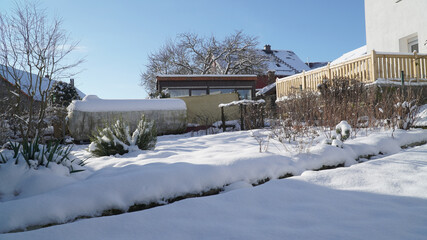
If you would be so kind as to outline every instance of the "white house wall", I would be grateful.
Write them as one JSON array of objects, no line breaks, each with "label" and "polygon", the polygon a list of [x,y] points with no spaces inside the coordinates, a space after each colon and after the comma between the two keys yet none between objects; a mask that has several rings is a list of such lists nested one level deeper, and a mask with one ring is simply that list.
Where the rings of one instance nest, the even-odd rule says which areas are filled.
[{"label": "white house wall", "polygon": [[365,0],[365,10],[366,32],[367,50],[369,51],[373,50],[385,52],[411,52],[408,48],[408,40],[414,37],[418,38],[419,53],[427,53],[427,47],[426,43],[427,39],[427,0]]}]

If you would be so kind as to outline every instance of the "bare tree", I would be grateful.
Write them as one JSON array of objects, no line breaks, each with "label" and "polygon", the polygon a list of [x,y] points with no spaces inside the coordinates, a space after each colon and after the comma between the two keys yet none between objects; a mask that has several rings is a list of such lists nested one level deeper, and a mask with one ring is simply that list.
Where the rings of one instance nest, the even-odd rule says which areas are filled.
[{"label": "bare tree", "polygon": [[249,36],[245,35],[242,31],[238,31],[227,37],[222,41],[218,41],[215,36],[207,37],[201,37],[196,34],[190,33],[183,33],[178,35],[175,41],[169,41],[156,52],[149,55],[146,67],[146,71],[141,73],[141,85],[145,87],[147,91],[151,93],[155,92],[156,86],[156,76],[164,74],[228,74],[263,74],[266,70],[266,58],[256,53],[256,47],[258,44],[257,37]]},{"label": "bare tree", "polygon": [[70,63],[68,56],[77,48],[77,42],[70,42],[67,34],[65,30],[61,28],[62,23],[60,19],[49,20],[45,10],[40,8],[34,3],[16,3],[15,8],[10,14],[0,13],[0,54],[1,74],[14,84],[10,101],[14,101],[11,105],[12,116],[18,120],[19,131],[24,141],[37,133],[42,131],[46,112],[48,91],[53,80],[72,75],[69,71],[83,62],[83,58]]}]

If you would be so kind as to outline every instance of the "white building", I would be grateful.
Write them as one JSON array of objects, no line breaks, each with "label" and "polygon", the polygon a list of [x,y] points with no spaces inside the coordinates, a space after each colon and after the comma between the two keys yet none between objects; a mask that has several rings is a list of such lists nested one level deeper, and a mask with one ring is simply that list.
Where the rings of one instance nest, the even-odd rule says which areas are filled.
[{"label": "white building", "polygon": [[367,52],[374,50],[384,52],[398,52],[407,53],[416,50],[420,53],[427,53],[427,0],[365,0],[365,10],[366,32]]}]

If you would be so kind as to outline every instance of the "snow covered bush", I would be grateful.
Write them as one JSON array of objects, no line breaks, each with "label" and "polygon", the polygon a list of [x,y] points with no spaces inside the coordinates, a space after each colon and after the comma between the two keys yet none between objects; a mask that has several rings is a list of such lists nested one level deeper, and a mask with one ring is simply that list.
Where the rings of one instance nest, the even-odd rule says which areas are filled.
[{"label": "snow covered bush", "polygon": [[161,91],[157,91],[149,93],[149,99],[157,99],[166,98],[170,98],[170,94],[168,89],[164,89]]},{"label": "snow covered bush", "polygon": [[80,98],[75,87],[71,84],[65,82],[57,81],[52,84],[52,88],[49,91],[49,98],[50,102],[49,102],[51,106],[58,106],[67,107],[72,101],[73,100],[80,100]]},{"label": "snow covered bush", "polygon": [[397,128],[406,130],[410,128],[415,124],[416,120],[416,114],[420,106],[423,102],[425,98],[423,92],[423,88],[419,88],[406,86],[404,89],[397,87],[394,86],[390,87],[378,87],[376,90],[376,102],[377,102],[376,106],[378,110],[377,119],[381,119],[382,126],[393,129]]},{"label": "snow covered bush", "polygon": [[343,141],[347,140],[350,136],[352,128],[351,127],[348,123],[347,121],[343,120],[336,126],[336,132],[339,139]]},{"label": "snow covered bush", "polygon": [[347,121],[343,120],[335,127],[336,133],[337,135],[332,136],[332,141],[329,143],[333,146],[339,147],[342,148],[343,146],[343,142],[348,139],[351,135],[352,128],[351,127],[348,123]]},{"label": "snow covered bush", "polygon": [[3,149],[0,152],[0,164],[5,164],[9,162],[14,162],[15,165],[25,162],[30,169],[39,169],[40,167],[44,167],[48,168],[51,164],[61,165],[69,169],[69,173],[84,171],[82,167],[84,164],[83,160],[71,159],[71,146],[64,147],[57,142],[50,142],[46,144],[39,144],[40,137],[36,137],[30,142],[25,142],[21,143],[15,142],[10,142],[4,145]]},{"label": "snow covered bush", "polygon": [[285,150],[285,151],[298,154],[301,153],[309,153],[311,148],[315,143],[315,138],[319,136],[315,128],[306,125],[296,121],[292,121],[290,118],[285,120],[280,120],[271,123],[270,138],[276,140],[281,143]]},{"label": "snow covered bush", "polygon": [[68,113],[66,107],[70,105],[73,100],[79,100],[81,99],[74,85],[64,82],[59,81],[54,83],[49,91],[49,103],[46,109],[46,114],[45,121],[47,125],[53,127],[53,137],[57,139],[64,140],[66,134],[68,134],[68,129],[66,126],[66,117]]},{"label": "snow covered bush", "polygon": [[401,102],[396,103],[394,107],[396,108],[397,116],[396,115],[397,121],[397,127],[400,129],[404,129],[406,130],[413,126],[415,121],[416,121],[416,115],[418,111],[418,107],[415,100],[411,100],[413,101],[405,101],[401,103]]},{"label": "snow covered bush", "polygon": [[96,156],[107,156],[119,154],[122,155],[131,151],[139,150],[149,150],[154,149],[157,141],[157,131],[154,122],[146,120],[145,116],[143,115],[136,128],[133,132],[131,130],[128,124],[119,119],[113,125],[97,131],[91,138],[92,143],[89,146],[89,151]]},{"label": "snow covered bush", "polygon": [[251,130],[250,132],[250,136],[255,138],[259,145],[259,151],[260,153],[265,152],[268,150],[269,145],[269,141],[272,136],[272,134],[266,130],[262,129],[259,129],[255,130]]}]

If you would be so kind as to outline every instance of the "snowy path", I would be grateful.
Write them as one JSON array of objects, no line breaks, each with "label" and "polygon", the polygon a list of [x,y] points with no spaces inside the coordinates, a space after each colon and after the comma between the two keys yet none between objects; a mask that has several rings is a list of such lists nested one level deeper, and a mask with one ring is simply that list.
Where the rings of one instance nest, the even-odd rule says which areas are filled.
[{"label": "snowy path", "polygon": [[169,205],[144,211],[113,216],[82,220],[72,223],[26,232],[0,235],[0,239],[182,239],[425,239],[427,232],[427,145],[402,151],[393,155],[344,168],[318,172],[306,171],[301,176],[280,180],[274,180],[258,187],[239,189],[215,196],[183,200]]}]

